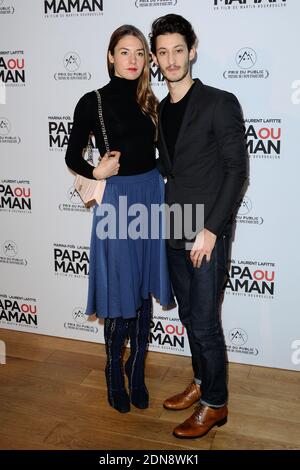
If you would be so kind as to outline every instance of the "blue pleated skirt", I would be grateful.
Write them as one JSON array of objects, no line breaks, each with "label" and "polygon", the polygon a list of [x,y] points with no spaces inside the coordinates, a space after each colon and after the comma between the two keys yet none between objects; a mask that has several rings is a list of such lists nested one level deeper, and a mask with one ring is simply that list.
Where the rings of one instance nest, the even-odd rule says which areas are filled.
[{"label": "blue pleated skirt", "polygon": [[[163,214],[161,210],[157,217],[151,217],[151,206],[164,204],[164,180],[155,168],[147,173],[129,176],[113,176],[107,179],[101,206],[94,206],[90,252],[88,297],[86,314],[90,315],[95,313],[98,318],[134,318],[144,299],[148,298],[151,293],[164,307],[174,303],[169,276],[167,264],[165,241],[163,237]],[[139,212],[139,207],[133,204],[143,205],[143,210]]]}]

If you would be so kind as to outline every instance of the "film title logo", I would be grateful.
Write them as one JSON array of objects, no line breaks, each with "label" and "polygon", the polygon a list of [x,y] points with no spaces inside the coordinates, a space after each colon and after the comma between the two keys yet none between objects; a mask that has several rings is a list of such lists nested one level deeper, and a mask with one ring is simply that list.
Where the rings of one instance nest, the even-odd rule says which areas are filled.
[{"label": "film title logo", "polygon": [[31,188],[29,185],[29,181],[20,181],[16,182],[15,180],[11,181],[2,180],[0,183],[0,211],[29,212],[31,212]]},{"label": "film title logo", "polygon": [[84,277],[88,275],[89,267],[88,247],[75,247],[75,245],[65,245],[56,243],[54,246],[54,270],[56,275],[61,275],[75,277]]},{"label": "film title logo", "polygon": [[72,129],[73,123],[70,116],[48,116],[49,145],[49,149],[52,151],[62,151],[66,150],[69,140],[70,134]]},{"label": "film title logo", "polygon": [[254,158],[275,159],[279,159],[281,154],[282,127],[275,124],[281,124],[281,119],[245,119],[246,131],[245,135],[247,140],[247,149],[250,157]]},{"label": "film title logo", "polygon": [[38,325],[37,306],[33,303],[29,303],[25,301],[5,299],[1,300],[0,297],[0,322],[3,322],[7,324],[12,324],[36,327]]},{"label": "film title logo", "polygon": [[167,323],[159,321],[152,320],[151,325],[150,337],[149,344],[154,345],[167,349],[175,348],[184,349],[185,339],[185,335],[184,337],[185,330],[183,325],[176,325],[172,323]]},{"label": "film title logo", "polygon": [[274,295],[275,287],[275,270],[271,268],[275,267],[275,263],[256,262],[237,260],[231,260],[231,264],[228,278],[225,286],[227,294],[240,295],[255,297],[260,297],[272,299]]},{"label": "film title logo", "polygon": [[67,17],[82,16],[96,16],[103,15],[103,0],[44,0],[44,13],[46,18],[54,17],[55,18]]},{"label": "film title logo", "polygon": [[150,77],[150,82],[152,86],[166,86],[166,83],[163,75],[159,67],[152,61],[151,60],[150,67],[150,71],[149,69]]},{"label": "film title logo", "polygon": [[24,51],[20,50],[21,51],[0,51],[0,81],[7,85],[16,86],[20,85],[23,86],[25,85],[25,61],[24,57],[18,57],[24,55]]},{"label": "film title logo", "polygon": [[240,9],[251,8],[261,8],[263,9],[268,8],[285,7],[287,3],[287,0],[213,0],[214,10],[227,10],[227,11]]}]

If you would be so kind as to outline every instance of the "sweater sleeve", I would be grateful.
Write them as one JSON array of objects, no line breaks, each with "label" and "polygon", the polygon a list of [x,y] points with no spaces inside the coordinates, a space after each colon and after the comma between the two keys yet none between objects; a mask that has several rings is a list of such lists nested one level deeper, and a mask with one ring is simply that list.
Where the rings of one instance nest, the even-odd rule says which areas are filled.
[{"label": "sweater sleeve", "polygon": [[245,134],[242,112],[238,101],[234,95],[230,94],[226,94],[219,101],[216,106],[214,118],[214,130],[215,134],[223,160],[224,178],[214,206],[205,224],[205,228],[218,235],[219,235],[239,202],[242,189],[247,178]]},{"label": "sweater sleeve", "polygon": [[73,124],[65,157],[65,161],[67,166],[76,173],[90,179],[94,179],[93,174],[93,167],[83,159],[83,150],[87,145],[89,135],[92,129],[91,111],[92,105],[92,98],[91,93],[88,93],[82,97],[77,104],[74,113]]}]

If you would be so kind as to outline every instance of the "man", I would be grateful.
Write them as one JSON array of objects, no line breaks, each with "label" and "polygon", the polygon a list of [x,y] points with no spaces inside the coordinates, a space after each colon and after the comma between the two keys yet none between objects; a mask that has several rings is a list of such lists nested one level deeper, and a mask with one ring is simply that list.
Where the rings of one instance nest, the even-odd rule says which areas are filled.
[{"label": "man", "polygon": [[225,424],[228,412],[227,408],[226,359],[225,344],[219,317],[219,307],[227,269],[227,263],[233,216],[241,198],[241,192],[246,180],[246,153],[243,118],[238,101],[233,94],[204,85],[200,80],[191,78],[190,66],[196,55],[196,36],[190,23],[180,15],[170,14],[154,20],[150,37],[153,60],[159,67],[167,83],[169,93],[159,106],[159,168],[167,178],[166,189],[166,203],[170,205],[177,203],[182,207],[186,204],[204,205],[204,224],[193,241],[192,246],[186,244],[184,236],[180,239],[169,239],[167,245],[169,267],[174,291],[178,303],[180,319],[187,331],[191,351],[194,380],[183,392],[164,401],[164,407],[171,410],[182,410],[200,401],[195,411],[187,420],[174,429],[174,435],[179,438],[194,438],[204,436],[213,426]]}]

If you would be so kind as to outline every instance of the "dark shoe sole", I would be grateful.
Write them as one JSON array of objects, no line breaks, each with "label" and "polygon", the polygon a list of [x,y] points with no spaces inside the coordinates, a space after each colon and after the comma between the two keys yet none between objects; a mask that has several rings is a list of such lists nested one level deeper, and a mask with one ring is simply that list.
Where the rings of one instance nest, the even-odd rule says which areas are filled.
[{"label": "dark shoe sole", "polygon": [[121,413],[126,413],[130,412],[130,406],[127,408],[128,407],[124,408],[126,407],[122,408],[117,408],[119,407],[112,405],[108,400],[109,405],[117,411]]},{"label": "dark shoe sole", "polygon": [[130,408],[128,409],[119,409],[115,407],[113,407],[114,409],[120,413],[122,413],[122,414],[130,412]]},{"label": "dark shoe sole", "polygon": [[195,439],[203,437],[208,434],[209,431],[215,426],[221,427],[227,423],[227,417],[226,417],[212,425],[206,432],[198,436],[180,436],[176,435],[174,431],[173,432],[173,436],[179,439]]},{"label": "dark shoe sole", "polygon": [[139,409],[147,409],[149,406],[149,394],[147,391],[147,396],[146,400],[143,400],[143,399],[139,401],[134,399],[130,396],[130,401],[132,405]]},{"label": "dark shoe sole", "polygon": [[123,400],[118,400],[116,399],[113,403],[109,396],[108,395],[107,400],[109,405],[116,410],[121,413],[125,413],[130,412],[130,404],[129,397],[126,398],[126,395],[124,400],[124,397]]},{"label": "dark shoe sole", "polygon": [[132,401],[131,400],[131,404],[137,408],[140,409],[147,409],[149,407],[149,403],[148,403],[144,405],[138,405]]}]

